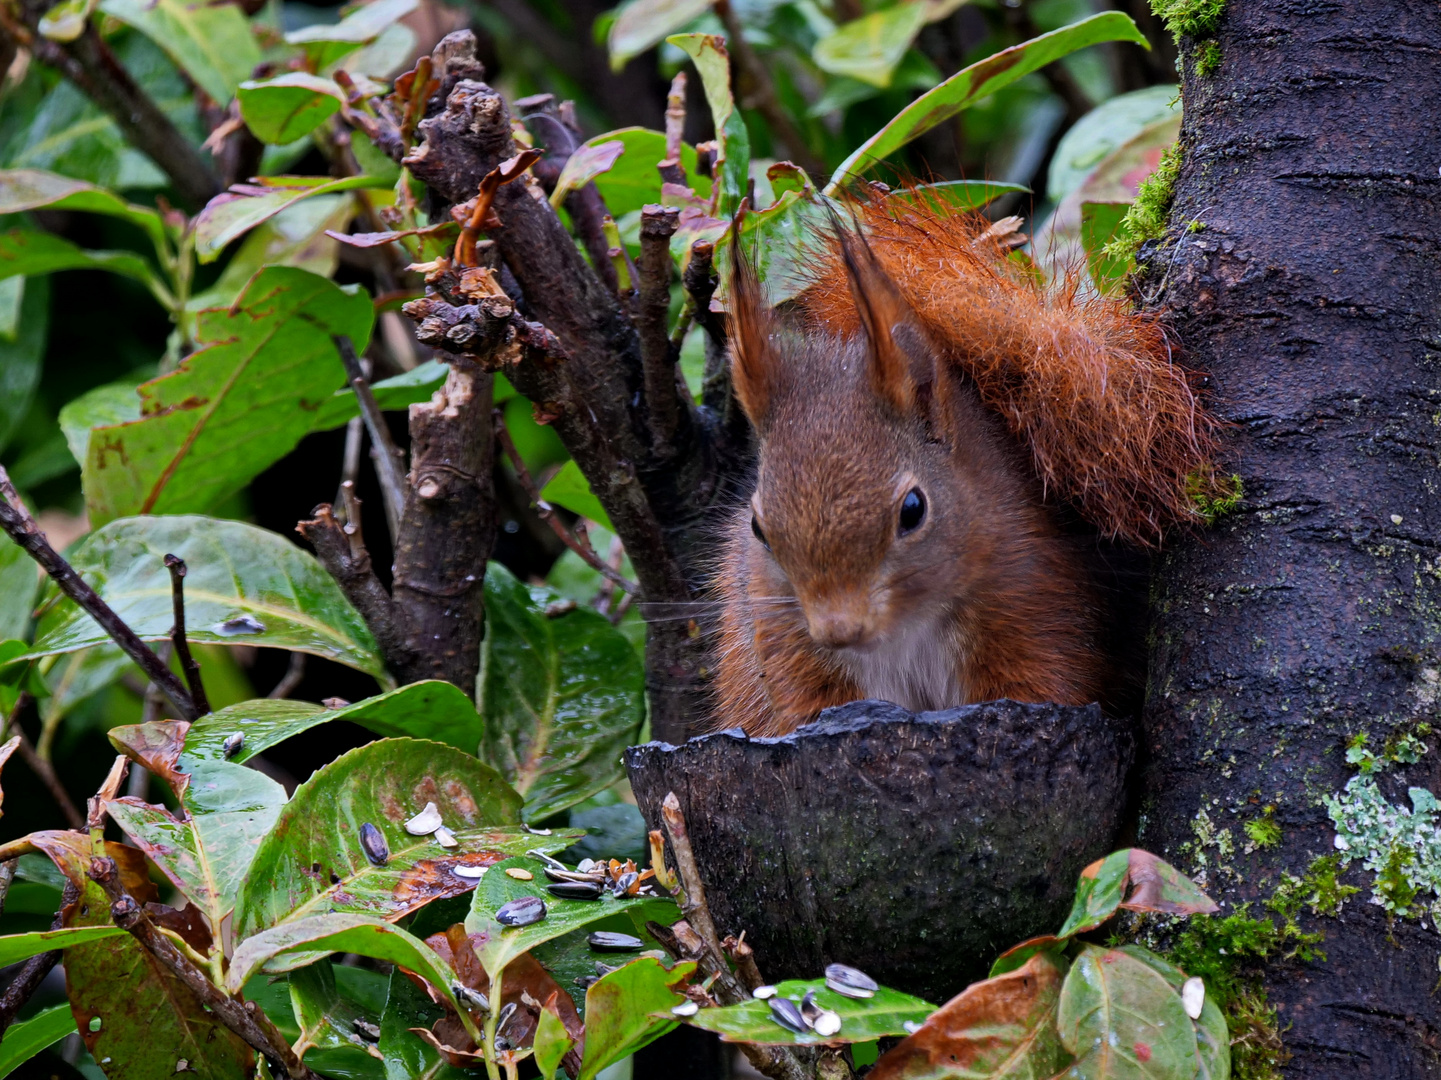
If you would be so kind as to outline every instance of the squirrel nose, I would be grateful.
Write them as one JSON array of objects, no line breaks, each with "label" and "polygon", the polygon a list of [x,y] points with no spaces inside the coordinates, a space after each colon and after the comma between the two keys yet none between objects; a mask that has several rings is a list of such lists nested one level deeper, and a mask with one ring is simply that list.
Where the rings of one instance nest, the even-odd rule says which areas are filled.
[{"label": "squirrel nose", "polygon": [[865,633],[864,611],[838,607],[815,608],[807,613],[809,634],[818,644],[832,648],[840,648],[854,645],[861,641]]}]

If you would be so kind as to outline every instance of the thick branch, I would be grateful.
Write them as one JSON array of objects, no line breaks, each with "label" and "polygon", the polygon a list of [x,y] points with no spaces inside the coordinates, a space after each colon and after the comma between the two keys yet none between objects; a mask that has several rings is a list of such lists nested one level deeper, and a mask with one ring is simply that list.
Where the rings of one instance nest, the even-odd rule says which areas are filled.
[{"label": "thick branch", "polygon": [[677,382],[676,354],[667,331],[673,263],[670,252],[670,240],[678,227],[679,209],[649,204],[642,209],[641,230],[640,280],[635,316],[640,342],[646,401],[649,408],[651,434],[662,446],[670,446],[676,441],[682,421],[689,420],[688,402],[682,398]]},{"label": "thick branch", "polygon": [[75,41],[62,45],[38,34],[38,23],[48,4],[24,3],[17,9],[23,24],[12,21],[12,16],[0,15],[0,26],[46,65],[55,68],[114,120],[127,140],[153,160],[169,178],[183,201],[198,208],[223,190],[211,165],[135,82],[101,38],[92,19],[82,33]]},{"label": "thick branch", "polygon": [[153,925],[138,901],[124,892],[115,862],[108,858],[91,859],[89,877],[102,887],[111,901],[111,914],[116,925],[133,935],[139,943],[178,978],[214,1016],[265,1058],[275,1075],[300,1080],[313,1080],[314,1076],[253,1002],[242,1004],[221,991]]},{"label": "thick branch", "polygon": [[171,632],[171,640],[193,701],[199,714],[208,714],[211,710],[201,677],[200,668],[190,651],[186,635],[183,584],[187,571],[186,562],[172,554],[166,554],[163,561],[171,575],[173,612],[174,620]]},{"label": "thick branch", "polygon": [[200,715],[188,691],[155,654],[48,542],[45,536],[20,500],[4,469],[0,467],[0,527],[40,565],[62,591],[88,613],[161,690],[185,719],[194,721]]}]

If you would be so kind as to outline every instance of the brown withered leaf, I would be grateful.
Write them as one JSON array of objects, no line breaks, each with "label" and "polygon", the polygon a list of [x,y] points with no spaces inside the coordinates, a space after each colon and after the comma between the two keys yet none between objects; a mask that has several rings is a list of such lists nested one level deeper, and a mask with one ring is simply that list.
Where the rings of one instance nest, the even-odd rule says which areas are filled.
[{"label": "brown withered leaf", "polygon": [[177,799],[183,799],[190,780],[190,775],[177,770],[178,763],[190,725],[187,721],[165,720],[118,727],[109,731],[109,739],[116,749],[167,783]]},{"label": "brown withered leaf", "polygon": [[360,248],[373,248],[396,242],[407,236],[415,236],[423,238],[452,238],[458,234],[459,225],[448,222],[411,229],[376,232],[353,233],[349,234],[333,230],[326,230],[327,236],[349,246]]},{"label": "brown withered leaf", "polygon": [[1174,867],[1150,853],[1134,847],[1130,851],[1129,866],[1130,894],[1120,907],[1135,911],[1151,911],[1172,914],[1209,914],[1219,911],[1218,905],[1198,889],[1193,882]]},{"label": "brown withered leaf", "polygon": [[1045,1080],[1058,1074],[1072,1059],[1061,1044],[1054,1019],[1065,972],[1053,955],[1039,952],[1016,971],[974,984],[935,1012],[920,1028],[879,1059],[866,1080]]},{"label": "brown withered leaf", "polygon": [[199,908],[190,902],[180,909],[154,902],[145,903],[145,913],[155,925],[174,932],[199,953],[208,953],[213,943],[213,938],[207,923]]}]

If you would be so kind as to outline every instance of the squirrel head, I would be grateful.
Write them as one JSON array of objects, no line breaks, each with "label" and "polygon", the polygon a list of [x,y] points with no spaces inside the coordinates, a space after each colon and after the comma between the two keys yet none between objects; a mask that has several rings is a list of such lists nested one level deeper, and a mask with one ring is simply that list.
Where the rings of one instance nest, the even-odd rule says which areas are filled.
[{"label": "squirrel head", "polygon": [[1005,511],[1024,504],[1024,468],[973,390],[934,350],[903,298],[860,239],[840,233],[838,239],[861,331],[844,336],[799,329],[771,313],[745,255],[737,256],[732,292],[732,379],[735,393],[759,437],[758,476],[751,503],[753,594],[797,599],[812,640],[827,649],[860,655],[906,631],[933,627],[983,589],[1008,530],[1029,527]]}]

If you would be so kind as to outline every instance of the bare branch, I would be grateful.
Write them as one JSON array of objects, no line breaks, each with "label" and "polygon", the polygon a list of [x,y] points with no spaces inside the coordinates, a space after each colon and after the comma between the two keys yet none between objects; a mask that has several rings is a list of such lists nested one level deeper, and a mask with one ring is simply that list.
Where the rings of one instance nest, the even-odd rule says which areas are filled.
[{"label": "bare branch", "polygon": [[639,335],[646,397],[653,438],[666,446],[671,445],[678,434],[683,412],[688,412],[688,402],[681,397],[676,376],[677,351],[673,350],[669,335],[668,320],[673,263],[670,252],[670,241],[679,224],[679,208],[648,204],[642,209],[639,287],[635,311],[635,319]]},{"label": "bare branch", "polygon": [[343,335],[336,335],[333,340],[345,366],[350,383],[356,395],[361,415],[375,451],[373,458],[382,492],[388,526],[392,537],[396,536],[405,499],[404,455],[395,445],[350,339]]},{"label": "bare branch", "polygon": [[683,144],[683,132],[686,116],[685,98],[687,79],[686,71],[679,71],[674,78],[669,91],[665,116],[666,156],[657,166],[663,181],[686,187],[687,179],[681,157],[681,148]]},{"label": "bare branch", "polygon": [[124,892],[116,865],[110,858],[94,858],[90,862],[89,877],[102,887],[111,901],[111,914],[115,924],[129,933],[192,992],[208,1011],[265,1058],[271,1069],[278,1076],[301,1080],[313,1080],[314,1074],[301,1061],[254,1002],[242,1004],[221,991],[150,921],[139,902]]},{"label": "bare branch", "polygon": [[183,580],[187,572],[185,561],[172,554],[166,554],[163,561],[171,576],[174,620],[171,632],[171,639],[195,707],[201,715],[207,714],[211,711],[201,678],[200,667],[191,654],[186,636],[184,605]]},{"label": "bare branch", "polygon": [[161,689],[184,719],[195,721],[199,714],[187,690],[147,645],[116,614],[51,545],[19,498],[5,470],[0,466],[0,527],[39,564],[63,592],[85,610]]},{"label": "bare branch", "polygon": [[306,653],[295,651],[290,654],[289,665],[285,674],[281,679],[268,693],[267,697],[271,699],[284,699],[289,697],[302,682],[305,674],[306,662]]},{"label": "bare branch", "polygon": [[377,641],[388,666],[395,667],[401,653],[400,636],[394,625],[390,595],[374,573],[361,531],[360,500],[354,496],[353,484],[347,483],[341,485],[345,499],[346,519],[344,526],[336,519],[329,504],[321,504],[312,511],[313,519],[297,523],[296,531],[313,546],[317,557],[361,615]]},{"label": "bare branch", "polygon": [[639,587],[601,559],[587,540],[583,541],[571,532],[557,516],[551,506],[541,499],[537,488],[504,423],[502,414],[497,410],[494,417],[495,434],[513,467],[519,482],[534,506],[538,516],[548,524],[563,544],[609,581],[631,594]]},{"label": "bare branch", "polygon": [[704,887],[691,845],[685,819],[675,792],[669,792],[663,802],[661,810],[683,892],[681,909],[686,918],[697,930],[710,948],[718,955],[722,955],[721,943],[706,902]]},{"label": "bare branch", "polygon": [[58,805],[70,828],[83,829],[85,821],[60,781],[51,763],[38,755],[34,747],[19,724],[20,713],[33,701],[29,692],[22,692],[6,719],[3,731],[6,737],[13,736],[19,739],[17,750],[29,769],[40,779]]}]

